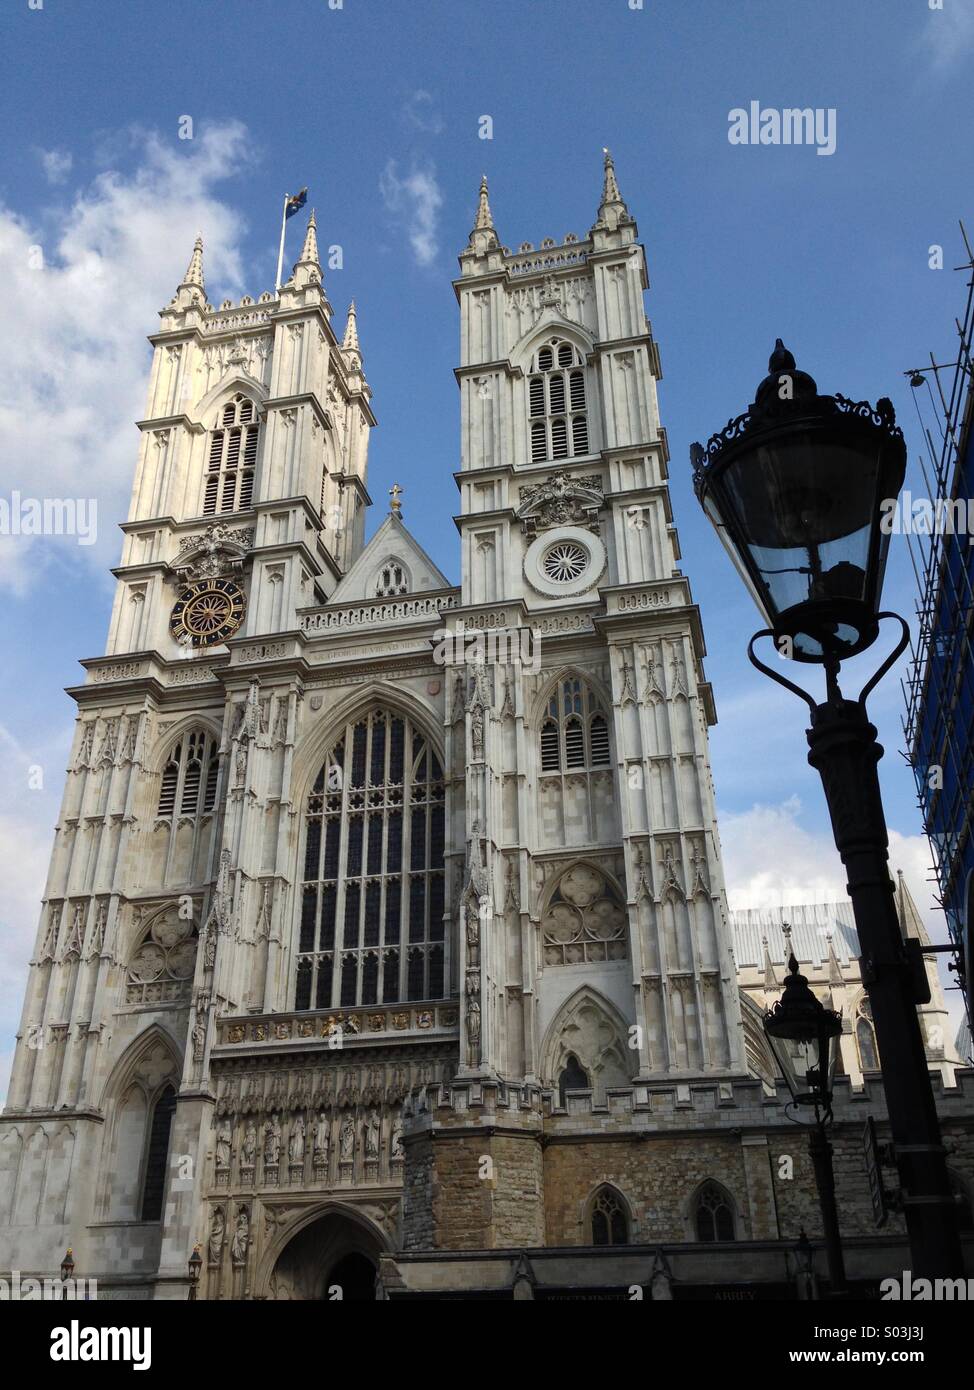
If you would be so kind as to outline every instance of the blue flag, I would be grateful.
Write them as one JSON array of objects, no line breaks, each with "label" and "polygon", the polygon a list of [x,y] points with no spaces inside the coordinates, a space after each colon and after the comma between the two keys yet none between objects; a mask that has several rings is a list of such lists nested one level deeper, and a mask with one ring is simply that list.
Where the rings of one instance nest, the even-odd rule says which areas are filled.
[{"label": "blue flag", "polygon": [[298,194],[288,196],[286,204],[285,220],[293,215],[306,204],[308,190],[305,186]]}]

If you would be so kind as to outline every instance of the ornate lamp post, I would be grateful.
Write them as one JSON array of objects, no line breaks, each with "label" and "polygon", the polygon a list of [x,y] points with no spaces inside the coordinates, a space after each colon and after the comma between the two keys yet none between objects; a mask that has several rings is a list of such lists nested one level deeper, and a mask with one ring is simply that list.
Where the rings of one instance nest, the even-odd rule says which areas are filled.
[{"label": "ornate lamp post", "polygon": [[814,1112],[814,1123],[809,1136],[809,1148],[815,1173],[823,1224],[831,1290],[834,1295],[845,1291],[845,1272],[839,1232],[831,1145],[826,1132],[832,1118],[831,1098],[841,1025],[841,1014],[822,1005],[812,992],[805,977],[800,974],[797,961],[792,954],[782,997],[763,1017],[763,1028],[796,1106],[811,1106]]},{"label": "ornate lamp post", "polygon": [[[889,541],[881,513],[895,503],[905,474],[906,450],[891,402],[854,403],[840,395],[820,396],[813,378],[800,371],[779,338],[752,407],[703,446],[691,446],[696,494],[769,626],[752,637],[747,653],[755,667],[806,701],[810,708],[809,761],[822,777],[837,847],[845,866],[862,954],[862,972],[872,1008],[915,1274],[924,1277],[960,1277],[963,1273],[962,1254],[918,1017],[916,975],[898,923],[888,865],[888,840],[876,766],[883,753],[864,707],[867,696],[905,648],[910,632],[899,615],[878,612]],[[854,701],[843,698],[838,682],[840,662],[873,644],[883,617],[895,617],[903,629],[899,643]],[[773,638],[781,657],[824,666],[827,698],[821,705],[797,685],[757,660],[753,644],[765,635]]]},{"label": "ornate lamp post", "polygon": [[75,1266],[72,1247],[68,1247],[61,1262],[60,1268],[60,1272],[62,1283],[65,1283],[73,1277]]},{"label": "ornate lamp post", "polygon": [[188,1262],[189,1286],[188,1301],[197,1301],[198,1289],[202,1266],[202,1259],[198,1242],[194,1247]]}]

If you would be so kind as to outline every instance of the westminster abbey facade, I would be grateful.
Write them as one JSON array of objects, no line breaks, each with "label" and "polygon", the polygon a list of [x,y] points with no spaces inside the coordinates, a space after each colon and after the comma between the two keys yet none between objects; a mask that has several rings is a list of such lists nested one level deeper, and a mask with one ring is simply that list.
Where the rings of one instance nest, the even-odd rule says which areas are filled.
[{"label": "westminster abbey facade", "polygon": [[[186,1298],[188,1258],[199,1247],[201,1299],[547,1298],[587,1288],[608,1296],[709,1297],[736,1286],[787,1298],[816,1278],[790,1256],[801,1228],[817,1236],[817,1206],[806,1148],[786,1115],[760,1029],[761,1008],[779,994],[794,927],[728,913],[707,746],[716,706],[703,669],[704,633],[681,562],[668,489],[668,445],[656,402],[661,357],[642,303],[648,275],[635,224],[606,155],[601,202],[589,233],[509,250],[495,229],[485,182],[455,285],[460,314],[459,586],[444,576],[411,536],[396,486],[388,516],[365,543],[368,443],[375,421],[353,304],[337,332],[311,216],[300,257],[279,292],[216,307],[207,301],[200,241],[156,332],[146,414],[105,654],[85,661],[77,724],[0,1139],[0,1269],[51,1274],[70,1245],[78,1274],[98,1280],[101,1298]],[[863,1117],[884,1112],[854,949],[839,923],[805,935],[811,981],[849,1010],[835,1120],[841,1212],[857,1242],[849,1276],[865,1281],[902,1264],[898,1218],[878,1237],[858,1153]],[[944,1041],[939,985],[924,1022],[961,1208],[968,1195],[973,1080]],[[901,888],[904,930],[918,923]]]}]

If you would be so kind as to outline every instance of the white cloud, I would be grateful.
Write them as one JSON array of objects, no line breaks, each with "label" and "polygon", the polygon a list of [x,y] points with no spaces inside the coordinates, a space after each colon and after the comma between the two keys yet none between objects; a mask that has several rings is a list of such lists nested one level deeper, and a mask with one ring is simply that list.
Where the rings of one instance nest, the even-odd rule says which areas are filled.
[{"label": "white cloud", "polygon": [[58,184],[64,182],[72,170],[73,164],[73,157],[70,152],[56,149],[48,150],[41,149],[38,152],[45,175],[51,184]]},{"label": "white cloud", "polygon": [[400,178],[396,161],[390,158],[380,178],[379,188],[387,208],[404,228],[417,263],[424,266],[432,264],[438,250],[438,216],[443,200],[432,161],[423,165],[413,162],[408,174]]},{"label": "white cloud", "polygon": [[[802,805],[797,796],[776,805],[759,804],[744,812],[720,815],[718,820],[729,903],[732,910],[846,900],[846,874],[830,832],[811,832],[800,824]],[[933,939],[946,939],[946,924],[943,912],[937,907],[930,878],[929,844],[923,835],[908,836],[891,830],[889,855],[891,872],[902,870],[908,887]]]},{"label": "white cloud", "polygon": [[[845,872],[830,832],[812,833],[800,825],[801,804],[797,796],[777,805],[756,805],[746,812],[720,815],[718,820],[729,906],[733,910],[847,901]],[[929,846],[924,835],[909,836],[890,830],[889,863],[893,875],[900,869],[932,940],[937,943],[948,940],[945,915],[935,900]],[[944,956],[940,957],[940,975],[954,1035],[963,1020],[963,1005]]]},{"label": "white cloud", "polygon": [[444,124],[436,108],[432,94],[424,89],[418,89],[410,94],[403,106],[403,118],[407,124],[426,133],[439,134],[444,128]]},{"label": "white cloud", "polygon": [[158,309],[170,300],[187,265],[197,231],[204,231],[206,272],[212,299],[218,282],[227,292],[242,292],[239,241],[244,229],[238,212],[217,199],[213,190],[220,180],[236,173],[249,154],[245,128],[235,121],[203,129],[194,141],[170,142],[142,129],[127,132],[130,170],[106,169],[76,194],[70,207],[45,210],[32,219],[0,204],[0,270],[10,331],[0,338],[0,435],[4,440],[3,497],[17,490],[26,498],[94,498],[102,521],[95,545],[79,545],[74,537],[0,536],[0,586],[29,589],[53,562],[103,573],[118,558],[119,538],[115,521],[127,513],[138,442],[133,422],[143,414],[149,354],[136,347],[158,324]]},{"label": "white cloud", "polygon": [[921,35],[921,44],[928,56],[935,71],[942,72],[957,65],[974,46],[974,0],[943,0],[943,8],[929,8]]}]

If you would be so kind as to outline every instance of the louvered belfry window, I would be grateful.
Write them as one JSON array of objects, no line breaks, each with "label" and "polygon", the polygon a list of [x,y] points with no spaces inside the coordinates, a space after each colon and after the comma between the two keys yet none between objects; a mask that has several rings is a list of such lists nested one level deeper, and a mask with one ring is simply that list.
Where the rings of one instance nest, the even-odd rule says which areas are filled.
[{"label": "louvered belfry window", "polygon": [[216,742],[204,730],[195,730],[185,735],[172,749],[163,771],[157,816],[166,818],[174,816],[196,818],[213,810],[216,796],[219,764]]},{"label": "louvered belfry window", "polygon": [[222,409],[219,426],[210,436],[204,494],[203,515],[209,515],[247,510],[252,506],[254,479],[260,425],[253,402],[243,394],[238,394]]},{"label": "louvered belfry window", "polygon": [[609,731],[607,717],[596,697],[580,678],[570,677],[560,681],[550,697],[540,733],[541,772],[583,771],[610,765]]},{"label": "louvered belfry window", "polygon": [[528,387],[531,461],[535,463],[587,455],[589,451],[584,360],[581,352],[570,343],[553,339],[538,350],[530,369]]},{"label": "louvered belfry window", "polygon": [[323,765],[306,804],[295,1007],[300,1010],[442,998],[444,993],[444,781],[441,763],[423,734],[405,717],[380,708],[346,726]]}]

